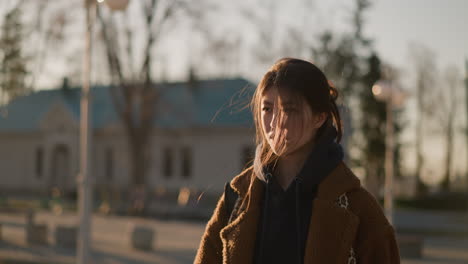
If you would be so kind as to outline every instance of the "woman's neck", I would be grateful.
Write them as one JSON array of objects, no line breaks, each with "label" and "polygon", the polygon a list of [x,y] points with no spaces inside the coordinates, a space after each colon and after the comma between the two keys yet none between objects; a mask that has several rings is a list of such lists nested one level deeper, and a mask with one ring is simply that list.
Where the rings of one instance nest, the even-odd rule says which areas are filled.
[{"label": "woman's neck", "polygon": [[305,145],[291,153],[283,157],[280,157],[278,161],[277,166],[275,166],[275,175],[281,187],[282,187],[285,191],[294,179],[299,173],[303,166],[310,152],[313,147],[313,142],[312,142]]}]

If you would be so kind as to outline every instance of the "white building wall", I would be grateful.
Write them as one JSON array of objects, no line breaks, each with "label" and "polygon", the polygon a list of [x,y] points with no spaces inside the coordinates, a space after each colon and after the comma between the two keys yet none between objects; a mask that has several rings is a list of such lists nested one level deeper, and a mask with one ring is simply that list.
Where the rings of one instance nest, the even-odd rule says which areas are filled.
[{"label": "white building wall", "polygon": [[52,179],[53,171],[54,170],[53,166],[59,166],[56,164],[54,164],[53,156],[55,151],[57,147],[61,145],[66,147],[68,152],[68,165],[66,179],[64,180],[65,184],[67,190],[72,190],[76,188],[76,181],[79,171],[79,135],[77,131],[72,130],[67,132],[48,132],[44,137],[42,143],[44,146],[45,150],[44,169],[45,167],[44,187],[50,187]]},{"label": "white building wall", "polygon": [[41,139],[39,135],[29,134],[14,134],[2,133],[0,136],[0,189],[16,190],[27,189],[34,189],[44,184],[45,172],[43,171],[42,177],[39,178],[36,174],[35,159],[36,147],[41,145],[40,143]]},{"label": "white building wall", "polygon": [[[124,188],[129,185],[130,181],[129,176],[130,166],[128,154],[128,150],[126,138],[124,134],[114,128],[111,128],[96,134],[95,139],[95,150],[92,154],[93,170],[93,175],[95,184],[100,185],[106,185],[113,188]],[[113,160],[112,177],[110,181],[107,177],[106,158],[106,153],[109,148],[112,152]]]},{"label": "white building wall", "polygon": [[53,184],[52,180],[54,168],[54,166],[60,166],[54,163],[54,153],[58,146],[64,146],[68,154],[67,166],[63,181],[68,192],[76,189],[77,182],[77,178],[79,171],[79,122],[76,118],[63,103],[58,102],[51,106],[48,112],[43,117],[39,124],[40,130],[35,133],[43,135],[39,143],[44,147],[44,161],[43,165],[44,169],[44,177],[41,188],[48,190]]},{"label": "white building wall", "polygon": [[[223,188],[225,183],[239,173],[243,167],[242,160],[242,154],[243,148],[249,146],[253,147],[254,134],[248,129],[219,129],[207,128],[206,129],[175,131],[156,131],[153,136],[150,149],[151,157],[146,180],[150,188],[162,187],[172,190],[177,190],[182,187],[187,187],[211,193],[219,193]],[[28,190],[47,191],[50,186],[50,180],[53,168],[53,151],[59,145],[67,146],[69,153],[69,175],[67,179],[67,185],[70,191],[76,189],[76,177],[79,171],[79,131],[71,128],[63,131],[54,130],[51,126],[42,131],[26,134],[0,134],[0,189],[15,190]],[[91,154],[91,176],[95,185],[104,185],[123,190],[127,189],[131,185],[130,172],[130,161],[126,138],[121,130],[113,128],[94,133]],[[182,162],[181,151],[183,147],[188,147],[192,150],[191,171],[191,177],[185,179],[182,175]],[[173,151],[173,174],[169,179],[163,175],[163,152],[165,147],[170,147]],[[113,173],[111,182],[106,177],[106,152],[109,147],[113,152]],[[36,171],[36,151],[38,147],[42,148],[43,153],[42,176],[37,178]]]},{"label": "white building wall", "polygon": [[[246,129],[206,129],[195,131],[186,131],[175,133],[154,135],[152,145],[152,160],[147,180],[151,187],[162,186],[173,190],[183,187],[193,188],[202,191],[215,193],[220,192],[223,188],[225,183],[241,172],[244,164],[242,164],[242,152],[243,148],[249,146],[253,147],[253,139],[254,135]],[[191,177],[185,179],[182,175],[182,159],[181,152],[184,147],[189,147],[192,151],[192,160]],[[166,147],[172,148],[174,154],[173,161],[173,175],[169,178],[164,175],[163,170],[163,152]]]}]

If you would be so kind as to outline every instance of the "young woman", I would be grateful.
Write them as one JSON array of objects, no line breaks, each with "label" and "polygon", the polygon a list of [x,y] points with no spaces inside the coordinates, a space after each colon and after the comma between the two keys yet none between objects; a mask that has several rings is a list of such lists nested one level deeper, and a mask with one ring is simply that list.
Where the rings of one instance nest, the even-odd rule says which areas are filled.
[{"label": "young woman", "polygon": [[213,264],[217,263],[242,264],[285,263],[338,264],[359,263],[363,264],[380,263],[400,263],[399,252],[393,228],[386,219],[378,202],[361,185],[359,180],[343,162],[343,151],[339,143],[342,136],[342,125],[336,102],[338,94],[336,89],[330,85],[324,73],[310,62],[297,59],[285,58],[275,63],[263,77],[256,90],[251,104],[255,122],[257,147],[253,165],[232,180],[229,187],[238,197],[233,210],[228,209],[227,192],[221,197],[203,236],[194,263]]}]

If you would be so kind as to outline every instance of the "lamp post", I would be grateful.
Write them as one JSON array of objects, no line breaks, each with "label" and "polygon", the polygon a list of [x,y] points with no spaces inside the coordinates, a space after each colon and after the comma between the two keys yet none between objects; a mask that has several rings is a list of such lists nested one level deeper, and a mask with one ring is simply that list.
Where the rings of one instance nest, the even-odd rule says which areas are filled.
[{"label": "lamp post", "polygon": [[[468,57],[465,61],[465,96],[466,116],[466,129],[465,127],[467,150],[466,148],[467,154],[466,153],[467,159],[466,172],[466,187],[468,192]],[[468,202],[467,200],[467,204],[468,206]],[[468,207],[467,205],[467,209],[468,211]]]},{"label": "lamp post", "polygon": [[390,81],[379,80],[372,88],[372,92],[376,99],[386,103],[386,134],[385,167],[384,208],[388,221],[393,225],[393,190],[394,168],[394,143],[393,110],[403,105],[406,99],[407,95],[403,90],[396,86]]},{"label": "lamp post", "polygon": [[[466,176],[465,174],[466,180],[466,189],[468,192],[468,58],[466,59],[465,60],[465,95],[466,117],[466,129],[465,127],[466,141],[467,147],[466,151],[467,164],[465,170],[466,168]],[[468,199],[467,202],[467,213],[468,211]]]},{"label": "lamp post", "polygon": [[[78,193],[79,199],[78,203],[79,225],[77,260],[77,264],[89,264],[90,252],[90,245],[92,198],[92,183],[90,174],[91,162],[90,156],[92,143],[91,112],[90,84],[91,66],[92,37],[94,21],[96,16],[96,0],[84,0],[86,16],[85,44],[84,46],[83,63],[82,86],[80,112],[80,171],[77,179]],[[107,5],[113,10],[122,10],[126,8],[129,0],[106,0]],[[99,3],[104,2],[104,0],[98,0]]]},{"label": "lamp post", "polygon": [[91,230],[92,191],[92,185],[90,179],[90,151],[91,143],[90,110],[90,81],[91,65],[92,29],[96,13],[96,2],[93,0],[84,0],[86,16],[85,47],[83,57],[82,91],[81,95],[80,122],[80,171],[77,179],[79,200],[78,202],[79,216],[79,226],[77,258],[77,264],[83,264],[89,263],[90,234]]}]

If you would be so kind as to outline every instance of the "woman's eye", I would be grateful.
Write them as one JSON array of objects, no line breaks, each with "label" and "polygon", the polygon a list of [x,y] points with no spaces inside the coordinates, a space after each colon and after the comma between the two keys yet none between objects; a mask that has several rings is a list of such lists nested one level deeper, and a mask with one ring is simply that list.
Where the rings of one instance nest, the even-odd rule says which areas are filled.
[{"label": "woman's eye", "polygon": [[262,111],[268,112],[272,109],[269,107],[264,107],[263,106]]}]

